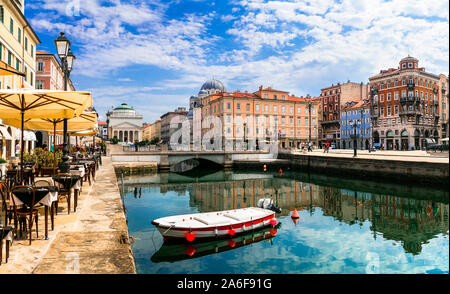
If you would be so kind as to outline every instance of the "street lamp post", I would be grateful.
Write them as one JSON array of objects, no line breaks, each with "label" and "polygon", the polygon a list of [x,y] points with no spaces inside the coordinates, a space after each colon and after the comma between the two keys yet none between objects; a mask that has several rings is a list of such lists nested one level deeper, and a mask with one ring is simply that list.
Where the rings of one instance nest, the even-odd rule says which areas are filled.
[{"label": "street lamp post", "polygon": [[371,136],[370,140],[369,153],[370,153],[374,145],[374,136],[375,122],[375,118],[374,113],[375,115],[375,109],[374,102],[376,97],[378,93],[376,86],[375,85],[372,89],[371,94],[371,109],[372,111],[371,116],[371,120],[372,124],[370,132]]},{"label": "street lamp post", "polygon": [[244,121],[243,125],[244,129],[243,130],[243,135],[244,143],[243,141],[244,145],[244,150],[248,149],[245,147],[247,147],[246,144],[246,135],[245,137],[246,131],[246,127],[247,125]]},{"label": "street lamp post", "polygon": [[[64,91],[67,91],[67,86],[71,70],[72,70],[75,57],[70,50],[70,42],[65,36],[63,32],[61,32],[59,37],[54,41],[57,49],[57,54],[61,61],[61,65],[64,76]],[[66,117],[63,121],[63,125],[64,129],[63,134],[63,153],[62,162],[59,167],[61,173],[68,173],[70,168],[69,159],[69,146],[67,130],[67,120]]]},{"label": "street lamp post", "polygon": [[360,124],[360,121],[355,119],[353,122],[354,136],[354,157],[358,156],[357,155],[357,124]]},{"label": "street lamp post", "polygon": [[311,111],[312,103],[310,102],[308,103],[309,115],[309,144],[311,144]]}]

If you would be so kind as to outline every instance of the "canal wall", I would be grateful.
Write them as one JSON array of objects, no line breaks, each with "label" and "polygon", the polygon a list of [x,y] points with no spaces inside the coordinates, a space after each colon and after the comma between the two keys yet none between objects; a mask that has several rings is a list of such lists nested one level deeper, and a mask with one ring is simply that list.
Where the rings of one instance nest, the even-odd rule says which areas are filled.
[{"label": "canal wall", "polygon": [[233,162],[233,169],[241,169],[249,168],[262,170],[265,164],[267,169],[272,170],[287,169],[297,171],[322,173],[330,175],[345,176],[370,179],[371,180],[381,180],[393,182],[434,184],[443,185],[448,185],[449,181],[449,164],[441,162],[411,161],[391,159],[368,158],[329,156],[321,156],[305,154],[298,154],[280,153],[277,160],[268,162],[262,161],[253,161],[239,160]]}]

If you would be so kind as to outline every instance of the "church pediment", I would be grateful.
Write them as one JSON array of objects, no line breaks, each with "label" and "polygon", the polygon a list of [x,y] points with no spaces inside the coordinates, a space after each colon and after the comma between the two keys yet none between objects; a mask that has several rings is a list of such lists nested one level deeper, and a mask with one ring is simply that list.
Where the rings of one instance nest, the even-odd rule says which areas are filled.
[{"label": "church pediment", "polygon": [[111,125],[112,128],[129,128],[140,129],[143,127],[138,125],[137,125],[127,122],[121,122],[123,123],[119,123],[115,125]]}]

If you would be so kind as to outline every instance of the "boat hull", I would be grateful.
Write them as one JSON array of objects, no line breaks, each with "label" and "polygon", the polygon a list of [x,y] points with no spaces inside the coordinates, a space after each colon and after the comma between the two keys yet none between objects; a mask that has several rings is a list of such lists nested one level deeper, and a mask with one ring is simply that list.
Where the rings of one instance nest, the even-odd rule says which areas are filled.
[{"label": "boat hull", "polygon": [[[228,238],[241,234],[242,234],[272,226],[273,219],[275,218],[275,212],[265,209],[263,214],[259,213],[260,217],[252,219],[247,219],[240,221],[235,220],[227,224],[206,225],[193,227],[189,226],[183,226],[179,222],[175,225],[162,224],[157,220],[153,221],[152,223],[158,230],[163,237],[165,241],[182,240],[186,240],[188,232],[196,237],[193,241],[201,240],[202,241],[209,239]],[[226,215],[230,211],[226,211],[224,212],[215,212],[209,214]],[[182,216],[186,219],[193,218],[189,215]],[[194,214],[198,216],[203,214]]]}]

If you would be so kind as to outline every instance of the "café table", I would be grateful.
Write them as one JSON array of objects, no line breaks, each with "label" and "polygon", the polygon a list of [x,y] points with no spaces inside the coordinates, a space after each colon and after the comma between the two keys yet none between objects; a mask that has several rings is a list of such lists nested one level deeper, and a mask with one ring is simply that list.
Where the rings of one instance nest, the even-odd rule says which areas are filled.
[{"label": "caf\u00e9 table", "polygon": [[71,166],[69,173],[72,175],[76,175],[80,176],[80,179],[74,187],[75,190],[79,190],[78,194],[79,193],[80,193],[82,189],[83,179],[83,178],[85,175],[85,169],[84,165],[74,165],[76,166]]},{"label": "caf\u00e9 table", "polygon": [[[39,203],[45,206],[45,239],[48,240],[48,208],[51,207],[51,215],[52,231],[54,228],[54,215],[53,202],[58,199],[58,188],[54,186],[47,187],[38,187],[34,188],[35,192],[35,204]],[[32,201],[32,192],[25,188],[18,188],[13,190],[10,197],[14,197],[14,202],[16,206],[20,205],[24,205],[31,209]]]},{"label": "caf\u00e9 table", "polygon": [[74,211],[76,211],[77,204],[78,192],[81,186],[80,183],[80,178],[82,178],[78,175],[71,175],[71,178],[66,175],[58,175],[51,178],[54,180],[55,184],[57,183],[61,186],[68,190],[73,188],[77,192],[75,193],[74,194]]}]

